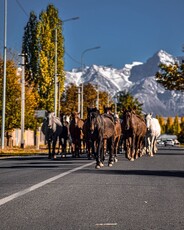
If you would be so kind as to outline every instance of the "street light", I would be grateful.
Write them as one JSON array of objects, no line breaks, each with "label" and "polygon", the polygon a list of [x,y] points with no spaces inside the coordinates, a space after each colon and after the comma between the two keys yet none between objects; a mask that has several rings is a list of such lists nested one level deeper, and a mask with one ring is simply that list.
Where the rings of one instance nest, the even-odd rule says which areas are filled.
[{"label": "street light", "polygon": [[[58,81],[57,74],[58,76],[57,71],[57,27],[62,24],[66,22],[79,19],[79,17],[73,17],[71,18],[63,20],[60,24],[59,22],[54,29],[55,31],[55,61],[54,76],[54,112],[56,117],[57,115],[57,94],[58,96],[57,89],[58,88],[57,85]],[[59,92],[59,89],[58,90]]]},{"label": "street light", "polygon": [[6,54],[7,46],[6,48],[7,36],[7,0],[4,0],[4,51],[3,58],[4,62],[3,71],[3,97],[2,101],[3,99],[2,108],[2,121],[1,138],[1,148],[4,149],[4,141],[5,125],[5,112],[6,96]]},{"label": "street light", "polygon": [[[96,47],[89,48],[84,50],[81,55],[81,62],[82,76],[83,74],[83,58],[85,53],[89,51],[95,50],[101,48],[100,46],[96,46]],[[84,91],[83,93],[84,88],[84,84],[82,82],[81,91],[81,119],[83,119],[83,95]]]}]

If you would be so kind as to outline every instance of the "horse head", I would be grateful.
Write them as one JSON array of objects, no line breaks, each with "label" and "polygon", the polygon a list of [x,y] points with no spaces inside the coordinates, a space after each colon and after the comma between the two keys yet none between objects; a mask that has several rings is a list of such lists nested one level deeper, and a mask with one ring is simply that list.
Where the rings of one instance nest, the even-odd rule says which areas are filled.
[{"label": "horse head", "polygon": [[99,111],[98,110],[96,111],[90,112],[89,116],[90,126],[90,132],[93,134],[97,126]]},{"label": "horse head", "polygon": [[131,111],[127,110],[126,109],[123,113],[123,118],[124,128],[125,130],[129,130],[131,126]]},{"label": "horse head", "polygon": [[148,130],[150,130],[151,126],[152,114],[153,113],[148,113],[150,114],[146,114],[145,117],[145,121],[147,129]]}]

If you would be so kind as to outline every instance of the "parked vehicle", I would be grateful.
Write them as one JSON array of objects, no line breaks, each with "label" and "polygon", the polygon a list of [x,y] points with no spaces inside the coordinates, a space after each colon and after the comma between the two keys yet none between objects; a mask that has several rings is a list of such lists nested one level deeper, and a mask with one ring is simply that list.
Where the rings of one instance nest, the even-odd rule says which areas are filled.
[{"label": "parked vehicle", "polygon": [[165,141],[165,146],[174,146],[174,141],[171,139],[169,139]]}]

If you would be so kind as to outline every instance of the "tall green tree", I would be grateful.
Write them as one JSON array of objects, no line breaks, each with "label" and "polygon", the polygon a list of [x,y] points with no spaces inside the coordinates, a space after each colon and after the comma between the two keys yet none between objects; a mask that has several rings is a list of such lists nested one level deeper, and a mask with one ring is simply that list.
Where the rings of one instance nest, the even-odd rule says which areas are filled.
[{"label": "tall green tree", "polygon": [[142,105],[138,100],[138,99],[133,97],[129,92],[120,92],[117,97],[117,101],[118,101],[117,105],[117,109],[120,113],[124,110],[132,109],[133,110],[138,114],[141,114],[142,112]]},{"label": "tall green tree", "polygon": [[[26,60],[26,79],[28,83],[34,86],[37,91],[39,96],[39,100],[38,109],[44,109],[52,111],[54,110],[54,88],[55,77],[60,86],[59,89],[60,93],[62,93],[64,86],[64,81],[65,77],[64,70],[64,63],[63,59],[64,55],[64,39],[62,35],[62,22],[59,18],[58,14],[58,10],[51,4],[49,4],[46,9],[41,12],[38,20],[34,12],[31,12],[29,20],[25,28],[23,39],[22,48],[22,52],[27,53]],[[55,76],[55,67],[57,70],[57,76]],[[55,64],[55,60],[57,60],[57,67]]]},{"label": "tall green tree", "polygon": [[30,16],[27,24],[24,29],[24,32],[22,44],[22,54],[25,54],[25,64],[26,62],[25,69],[25,74],[26,82],[31,85],[33,85],[36,87],[37,87],[39,75],[39,69],[38,71],[39,63],[39,49],[38,51],[39,40],[37,35],[38,31],[38,22],[37,17],[33,11],[30,14]]},{"label": "tall green tree", "polygon": [[183,91],[184,89],[184,64],[175,63],[174,65],[170,65],[162,64],[162,62],[159,66],[160,69],[159,70],[156,74],[156,81],[165,87],[166,89],[171,90],[176,90]]}]

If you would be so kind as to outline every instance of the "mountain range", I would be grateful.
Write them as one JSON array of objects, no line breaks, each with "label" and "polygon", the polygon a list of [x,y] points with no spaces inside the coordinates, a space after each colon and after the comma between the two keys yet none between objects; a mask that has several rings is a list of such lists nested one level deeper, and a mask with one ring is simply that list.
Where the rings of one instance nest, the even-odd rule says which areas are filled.
[{"label": "mountain range", "polygon": [[155,77],[156,72],[159,70],[159,63],[169,64],[173,64],[182,60],[182,57],[175,57],[163,50],[156,53],[144,63],[140,62],[134,62],[130,64],[125,64],[123,68],[119,69],[114,68],[107,66],[101,66],[93,65],[89,67],[87,66],[82,69],[74,69],[66,72],[66,76],[65,85],[72,83],[79,85],[82,83],[90,83],[94,85],[98,85],[99,89],[108,92],[112,97],[116,95],[119,91],[127,91],[136,98],[137,98],[139,102],[143,104],[143,112],[148,113],[152,112],[154,116],[159,115],[164,117],[175,116],[184,116],[184,93],[177,91],[171,91],[164,89],[161,85],[156,82]]}]

